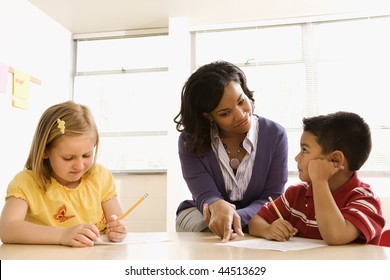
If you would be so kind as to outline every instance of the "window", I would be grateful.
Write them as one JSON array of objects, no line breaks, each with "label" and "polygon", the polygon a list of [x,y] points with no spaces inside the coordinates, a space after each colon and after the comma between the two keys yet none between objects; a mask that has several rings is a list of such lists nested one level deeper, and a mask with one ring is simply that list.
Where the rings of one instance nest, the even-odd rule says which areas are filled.
[{"label": "window", "polygon": [[77,71],[74,81],[74,100],[90,107],[95,117],[99,130],[101,142],[98,158],[106,167],[113,171],[164,171],[166,167],[166,156],[164,148],[168,127],[172,122],[172,118],[165,106],[161,106],[164,102],[164,98],[169,89],[167,81],[168,69],[168,34],[153,34],[153,35],[124,38],[85,40],[77,41]]},{"label": "window", "polygon": [[356,112],[364,118],[372,129],[373,148],[370,157],[361,170],[369,172],[388,172],[390,168],[390,147],[386,144],[390,138],[390,114],[384,98],[390,90],[390,81],[388,77],[390,65],[390,37],[386,34],[390,33],[390,17],[379,17],[350,20],[294,24],[275,26],[203,31],[193,32],[192,37],[194,41],[195,51],[193,61],[194,69],[204,64],[217,60],[226,60],[236,64],[247,74],[249,88],[255,91],[256,113],[276,121],[286,128],[289,139],[289,170],[294,173],[296,169],[294,158],[299,150],[299,140],[302,130],[302,118],[320,114],[325,114],[340,110]]},{"label": "window", "polygon": [[[289,139],[289,169],[291,173],[296,172],[295,156],[299,150],[299,141],[302,130],[302,118],[341,110],[357,112],[371,125],[373,147],[370,157],[361,170],[368,173],[390,173],[390,146],[386,144],[390,138],[390,117],[384,97],[390,90],[390,80],[388,76],[390,65],[390,17],[373,17],[359,19],[287,24],[268,26],[192,31],[192,69],[216,60],[227,60],[239,66],[247,75],[249,87],[255,91],[256,113],[276,121],[286,128]],[[130,37],[77,40],[77,71],[74,83],[74,99],[91,107],[98,125],[102,141],[100,158],[110,170],[157,170],[166,168],[166,135],[175,114],[166,109],[164,98],[171,89],[168,69],[170,52],[167,32]]]}]

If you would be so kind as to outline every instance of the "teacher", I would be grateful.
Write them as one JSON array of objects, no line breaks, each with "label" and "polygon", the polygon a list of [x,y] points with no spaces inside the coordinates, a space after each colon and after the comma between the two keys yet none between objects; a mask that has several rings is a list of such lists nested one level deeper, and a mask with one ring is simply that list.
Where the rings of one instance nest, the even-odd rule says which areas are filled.
[{"label": "teacher", "polygon": [[176,221],[176,231],[194,232],[211,231],[222,238],[222,242],[226,242],[247,231],[248,222],[267,201],[269,196],[276,198],[282,193],[288,176],[287,167],[287,136],[284,128],[273,121],[254,114],[254,103],[253,92],[247,88],[246,76],[240,68],[228,62],[222,61],[217,61],[201,67],[188,78],[181,92],[181,108],[179,113],[174,119],[177,131],[181,132],[178,142],[179,154],[183,176],[192,195],[192,199],[184,201],[178,206]]}]

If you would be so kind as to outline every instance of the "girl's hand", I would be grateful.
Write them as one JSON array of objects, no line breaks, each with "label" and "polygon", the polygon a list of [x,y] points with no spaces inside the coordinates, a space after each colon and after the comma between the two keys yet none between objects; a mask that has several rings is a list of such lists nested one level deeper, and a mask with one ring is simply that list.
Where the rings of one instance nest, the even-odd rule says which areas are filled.
[{"label": "girl's hand", "polygon": [[95,225],[91,224],[80,224],[73,227],[67,228],[63,228],[64,231],[61,237],[60,244],[73,247],[89,247],[93,246],[100,234],[98,229]]},{"label": "girl's hand", "polygon": [[119,220],[117,216],[116,215],[112,215],[107,225],[108,230],[107,231],[107,237],[110,241],[115,242],[120,242],[124,240],[127,234],[128,229],[127,228],[127,222],[123,219]]}]

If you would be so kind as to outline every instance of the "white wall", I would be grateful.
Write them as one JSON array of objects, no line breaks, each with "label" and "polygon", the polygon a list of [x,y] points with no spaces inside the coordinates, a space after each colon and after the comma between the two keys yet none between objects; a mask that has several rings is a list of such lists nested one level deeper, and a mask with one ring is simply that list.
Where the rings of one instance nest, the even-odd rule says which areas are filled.
[{"label": "white wall", "polygon": [[[180,111],[180,99],[178,97],[183,85],[190,75],[191,55],[191,43],[188,18],[180,17],[173,17],[169,19],[169,32],[170,42],[172,46],[170,56],[169,72],[171,91],[173,93],[167,96],[167,104],[169,104],[173,117]],[[176,210],[180,202],[186,199],[191,199],[191,195],[182,176],[181,168],[178,153],[178,139],[179,133],[176,129],[172,120],[172,125],[169,126],[168,137],[168,153],[170,156],[167,163],[167,231],[175,231]]]},{"label": "white wall", "polygon": [[41,85],[31,83],[29,110],[24,110],[11,107],[12,74],[8,75],[7,93],[0,93],[0,128],[1,134],[0,147],[0,211],[3,207],[5,193],[9,182],[18,171],[22,170],[30,147],[32,137],[38,120],[43,111],[52,104],[71,99],[72,71],[73,49],[72,34],[49,17],[25,0],[0,0],[0,63],[10,66],[38,78],[42,81]]}]

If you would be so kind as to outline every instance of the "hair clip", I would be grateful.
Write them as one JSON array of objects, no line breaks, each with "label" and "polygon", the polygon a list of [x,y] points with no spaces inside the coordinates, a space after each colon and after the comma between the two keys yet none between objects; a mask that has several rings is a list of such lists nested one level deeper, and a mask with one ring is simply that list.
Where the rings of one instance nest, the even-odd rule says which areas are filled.
[{"label": "hair clip", "polygon": [[57,126],[61,133],[62,134],[66,133],[65,132],[65,121],[61,120],[62,119],[57,119]]}]

